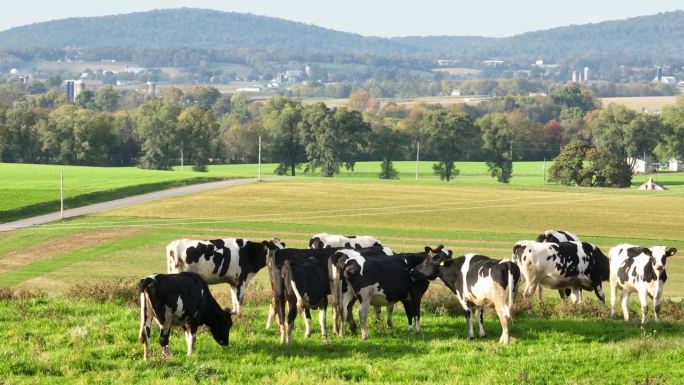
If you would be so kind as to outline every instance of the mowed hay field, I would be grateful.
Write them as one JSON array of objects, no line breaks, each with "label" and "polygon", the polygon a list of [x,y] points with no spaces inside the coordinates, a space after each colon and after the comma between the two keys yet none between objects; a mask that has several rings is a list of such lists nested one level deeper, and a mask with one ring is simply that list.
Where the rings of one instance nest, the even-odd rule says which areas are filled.
[{"label": "mowed hay field", "polygon": [[[684,310],[679,302],[684,295],[684,258],[677,256],[669,260],[665,295],[675,299],[665,303],[662,320],[640,327],[637,321],[610,320],[609,310],[586,291],[586,303],[578,307],[558,303],[549,289],[546,306],[519,311],[510,330],[514,340],[510,347],[497,344],[501,328],[488,310],[486,321],[487,337],[468,342],[465,322],[450,294],[439,288],[430,289],[423,311],[423,335],[407,333],[402,309],[395,312],[395,328],[374,324],[368,342],[356,337],[321,339],[315,327],[311,340],[303,340],[303,320],[298,316],[293,344],[281,348],[276,331],[263,329],[271,289],[263,270],[249,287],[245,316],[235,320],[230,347],[222,350],[205,331],[199,334],[194,358],[184,357],[185,341],[179,329],[171,336],[172,360],[163,359],[155,342],[152,362],[141,362],[142,349],[137,340],[139,316],[132,283],[148,274],[165,270],[164,248],[169,241],[180,238],[246,237],[259,240],[278,236],[294,247],[303,247],[315,231],[375,235],[397,251],[417,251],[428,245],[444,244],[458,254],[476,252],[496,257],[509,257],[514,241],[533,238],[541,231],[552,228],[568,229],[599,245],[606,254],[609,247],[627,241],[643,245],[664,244],[684,250],[684,191],[677,189],[657,193],[603,189],[484,185],[461,183],[394,181],[341,178],[336,179],[297,178],[241,186],[156,202],[53,225],[0,234],[0,287],[6,287],[0,294],[0,383],[269,383],[290,384],[387,383],[512,384],[684,384]],[[228,304],[226,286],[212,287],[222,304]],[[30,297],[19,290],[41,290],[46,296]],[[630,310],[637,319],[638,307],[633,296]]]}]

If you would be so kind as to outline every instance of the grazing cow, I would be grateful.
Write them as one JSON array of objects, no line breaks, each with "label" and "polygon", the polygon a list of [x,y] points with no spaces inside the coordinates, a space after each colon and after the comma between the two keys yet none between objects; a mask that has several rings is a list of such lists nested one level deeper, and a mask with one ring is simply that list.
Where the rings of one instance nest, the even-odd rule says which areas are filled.
[{"label": "grazing cow", "polygon": [[[191,240],[185,239],[173,241],[167,246],[168,273],[193,272],[198,274],[209,284],[226,283],[230,285],[232,305],[232,311],[237,314],[241,314],[241,307],[244,301],[245,289],[250,280],[266,265],[266,253],[265,242],[254,242],[242,239],[231,239],[201,240]],[[275,237],[271,242],[281,248],[286,244]]]},{"label": "grazing cow", "polygon": [[383,247],[382,243],[377,239],[371,236],[350,236],[336,235],[325,233],[314,234],[309,242],[309,246],[311,249],[334,248],[339,247],[356,249],[374,247]]},{"label": "grazing cow", "polygon": [[609,261],[599,248],[586,242],[569,242],[551,243],[531,241],[521,241],[516,243],[513,249],[512,260],[519,265],[521,271],[527,282],[524,295],[528,300],[540,284],[555,289],[575,288],[576,289],[593,290],[598,298],[605,303],[605,298],[602,288],[602,282],[609,279]]},{"label": "grazing cow", "polygon": [[[266,244],[269,249],[267,261],[272,289],[274,295],[272,306],[267,323],[267,329],[272,322],[272,318],[277,314],[281,336],[281,343],[290,342],[297,310],[303,310],[306,328],[305,337],[309,337],[311,320],[310,308],[318,308],[322,335],[326,336],[325,325],[326,319],[327,295],[331,293],[333,283],[331,258],[340,248],[310,249],[279,249],[270,242]],[[357,250],[364,255],[385,254],[392,254],[391,249],[387,248],[374,247]],[[313,299],[319,296],[322,289],[325,294],[325,302]],[[285,302],[289,303],[289,313],[285,314]],[[334,328],[335,334],[340,321],[336,321]],[[284,270],[285,262],[290,262],[289,267]],[[337,298],[333,296],[333,304]],[[335,319],[339,318],[336,312]]]},{"label": "grazing cow", "polygon": [[641,324],[645,323],[648,306],[648,296],[654,300],[655,319],[658,319],[663,292],[663,287],[667,279],[665,268],[666,260],[677,252],[677,248],[668,248],[664,246],[658,246],[647,248],[626,244],[621,244],[609,250],[610,266],[611,310],[611,317],[615,312],[618,288],[622,289],[622,307],[624,319],[629,321],[628,300],[630,293],[637,292],[640,300],[642,315]]},{"label": "grazing cow", "polygon": [[338,296],[341,300],[336,304],[338,308],[337,312],[341,317],[342,325],[338,330],[340,336],[344,337],[345,323],[356,298],[360,301],[360,315],[363,340],[368,338],[367,319],[369,306],[388,306],[388,318],[392,316],[389,305],[393,305],[397,302],[403,302],[408,321],[409,329],[420,333],[420,305],[422,297],[430,283],[424,279],[414,279],[409,272],[426,258],[426,254],[368,255],[364,255],[356,250],[347,249],[336,252],[333,258],[335,287],[338,291]]},{"label": "grazing cow", "polygon": [[148,360],[150,355],[149,342],[152,321],[156,320],[160,328],[160,342],[164,356],[170,356],[169,339],[172,324],[182,324],[185,331],[188,357],[192,354],[197,330],[200,325],[205,325],[209,327],[213,337],[219,345],[226,347],[229,343],[229,332],[232,325],[231,313],[228,309],[222,310],[210,292],[206,283],[197,273],[182,272],[178,274],[154,274],[139,281],[138,286],[140,301],[141,326],[139,334],[141,342],[144,346],[144,359]]},{"label": "grazing cow", "polygon": [[[580,238],[573,233],[562,230],[548,230],[538,236],[536,240],[538,242],[560,243],[563,242],[581,242]],[[574,304],[582,299],[582,291],[577,289],[567,288],[563,290],[558,290],[560,297],[565,301],[569,296]],[[542,301],[542,287],[539,285],[539,300]]]},{"label": "grazing cow", "polygon": [[502,327],[501,343],[508,344],[510,340],[509,327],[511,322],[514,300],[520,279],[520,270],[516,264],[506,260],[496,260],[481,255],[469,254],[453,259],[450,252],[445,253],[439,248],[433,250],[426,248],[429,256],[426,260],[412,271],[413,277],[432,280],[440,278],[444,283],[456,296],[459,302],[465,311],[468,325],[468,338],[474,338],[472,322],[473,311],[477,308],[480,338],[486,335],[483,324],[483,310],[484,306],[494,307]]}]

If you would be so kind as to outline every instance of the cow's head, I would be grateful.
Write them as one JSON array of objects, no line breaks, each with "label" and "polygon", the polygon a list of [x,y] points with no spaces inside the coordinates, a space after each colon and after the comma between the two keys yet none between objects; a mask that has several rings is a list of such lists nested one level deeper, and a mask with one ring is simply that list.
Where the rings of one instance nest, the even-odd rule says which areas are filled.
[{"label": "cow's head", "polygon": [[412,277],[416,279],[429,280],[433,280],[438,277],[440,269],[446,262],[451,260],[452,256],[452,251],[444,249],[444,245],[439,245],[437,248],[433,249],[429,246],[425,246],[426,257],[424,261],[414,268],[411,272]]},{"label": "cow's head", "polygon": [[216,318],[209,326],[212,336],[217,343],[222,346],[226,346],[229,345],[229,334],[233,324],[232,319],[231,311],[226,308],[218,313]]},{"label": "cow's head", "polygon": [[664,270],[667,258],[676,254],[677,250],[676,248],[668,248],[665,246],[656,246],[651,248],[643,248],[643,253],[651,258],[651,262],[654,266],[656,270],[660,272]]}]

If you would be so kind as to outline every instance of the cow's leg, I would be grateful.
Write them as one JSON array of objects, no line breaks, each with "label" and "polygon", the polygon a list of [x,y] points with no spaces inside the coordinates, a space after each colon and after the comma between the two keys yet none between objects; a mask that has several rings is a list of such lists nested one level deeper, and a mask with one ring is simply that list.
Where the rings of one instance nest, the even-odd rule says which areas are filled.
[{"label": "cow's leg", "polygon": [[648,310],[648,295],[646,290],[642,289],[641,288],[638,292],[640,302],[641,306],[642,315],[641,322],[642,325],[645,324]]},{"label": "cow's leg", "polygon": [[394,327],[393,326],[393,316],[394,304],[389,304],[386,306],[387,318],[387,326],[390,328]]},{"label": "cow's leg", "polygon": [[362,295],[362,299],[360,305],[359,315],[361,323],[362,339],[368,339],[368,334],[367,321],[370,304],[371,296],[367,294],[366,295]]},{"label": "cow's leg", "polygon": [[294,296],[288,299],[289,310],[287,315],[286,326],[286,333],[285,342],[288,343],[292,341],[292,336],[294,325],[294,321],[296,317],[298,310],[297,304],[297,300]]},{"label": "cow's leg", "polygon": [[622,295],[622,304],[623,316],[625,321],[629,321],[629,316],[628,303],[629,293],[625,290],[623,288]]},{"label": "cow's leg", "polygon": [[495,305],[495,309],[500,321],[502,328],[502,334],[500,338],[500,343],[506,344],[506,345],[510,343],[509,327],[511,320],[509,314],[505,313],[503,303]]},{"label": "cow's leg", "polygon": [[143,345],[144,351],[144,360],[148,360],[150,356],[149,340],[151,329],[151,324],[154,316],[151,308],[147,304],[146,298],[144,293],[140,293],[140,302],[141,308],[140,312],[141,322],[139,335],[140,341]]},{"label": "cow's leg", "polygon": [[477,310],[478,314],[479,332],[479,336],[481,337],[485,337],[486,335],[483,324],[484,311],[483,307],[478,307]]},{"label": "cow's leg", "polygon": [[658,282],[658,286],[657,286],[655,295],[653,296],[654,306],[654,316],[656,321],[659,320],[659,314],[661,309],[662,293],[662,286],[663,285]]},{"label": "cow's leg", "polygon": [[568,290],[570,291],[569,295],[572,303],[576,305],[579,301],[580,303],[582,290],[581,288],[573,288],[571,289],[566,289],[565,293],[567,294]]},{"label": "cow's leg", "polygon": [[376,322],[382,322],[381,310],[381,306],[373,306],[374,308],[375,318]]},{"label": "cow's leg", "polygon": [[466,311],[466,312],[465,316],[467,320],[468,336],[469,339],[473,339],[474,337],[473,327],[472,322],[472,307],[469,306]]},{"label": "cow's leg", "polygon": [[541,286],[538,286],[537,291],[538,289],[538,300],[541,305],[543,302],[543,290]]},{"label": "cow's leg", "polygon": [[357,300],[353,293],[353,292],[350,291],[348,295],[351,297],[350,300],[346,306],[347,307],[346,318],[347,316],[347,321],[349,324],[351,333],[355,335],[357,332],[357,325],[354,319],[353,312],[353,307]]},{"label": "cow's leg", "polygon": [[232,308],[232,312],[237,315],[241,315],[241,308],[240,303],[238,297],[238,293],[237,288],[230,285],[230,289]]},{"label": "cow's leg", "polygon": [[272,300],[269,306],[269,311],[265,327],[266,329],[270,329],[271,328],[273,323],[273,319],[274,319],[276,314],[275,307],[275,302],[276,301]]},{"label": "cow's leg", "polygon": [[423,288],[417,288],[419,289],[414,288],[411,292],[411,310],[414,320],[416,333],[421,333],[424,331],[420,327],[420,303],[427,288],[427,287]]},{"label": "cow's leg", "polygon": [[196,338],[196,334],[198,327],[198,325],[184,325],[183,327],[185,332],[185,336],[187,345],[187,356],[191,356],[193,352]]},{"label": "cow's leg", "polygon": [[[353,321],[353,317],[350,316],[352,305],[353,307],[354,296],[348,291],[343,294],[341,301],[340,308],[341,324],[338,330],[340,337],[344,337],[346,326],[346,322],[350,321],[350,327],[352,326],[351,321]],[[353,327],[351,332],[355,332],[355,327]]]},{"label": "cow's leg", "polygon": [[160,331],[160,343],[162,350],[163,355],[167,358],[171,356],[171,352],[169,346],[169,340],[171,329],[170,316],[167,321],[161,326]]},{"label": "cow's leg", "polygon": [[610,288],[611,298],[610,302],[611,314],[611,318],[613,318],[615,314],[615,308],[617,300],[618,285],[617,281],[617,277],[613,277],[611,273],[610,282]]},{"label": "cow's leg", "polygon": [[304,312],[305,329],[305,333],[304,337],[309,339],[311,332],[311,318],[310,309],[305,307]]},{"label": "cow's leg", "polygon": [[279,325],[280,335],[280,343],[283,344],[286,342],[286,331],[285,320],[286,322],[285,313],[285,298],[281,295],[276,294],[274,297],[273,303],[275,307],[275,311],[277,315],[277,320]]},{"label": "cow's leg", "polygon": [[415,314],[414,316],[412,301],[407,299],[408,300],[403,300],[402,303],[404,307],[407,319],[408,325],[408,331],[410,332],[415,330],[414,326],[414,322]]},{"label": "cow's leg", "polygon": [[319,309],[319,320],[321,331],[321,335],[323,339],[327,338],[327,326],[326,317],[327,305],[325,305]]}]

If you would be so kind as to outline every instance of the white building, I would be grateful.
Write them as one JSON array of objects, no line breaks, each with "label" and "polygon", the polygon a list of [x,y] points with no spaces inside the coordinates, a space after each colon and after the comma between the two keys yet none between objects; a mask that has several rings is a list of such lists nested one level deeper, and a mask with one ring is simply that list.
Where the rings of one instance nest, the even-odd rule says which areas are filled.
[{"label": "white building", "polygon": [[684,162],[683,162],[674,157],[669,160],[668,165],[668,171],[675,172],[679,172],[684,171]]},{"label": "white building", "polygon": [[[656,172],[659,164],[654,157],[650,156],[651,155],[646,155],[645,159],[641,158],[637,158],[634,164],[632,171],[635,174],[643,174],[652,173]],[[632,163],[633,158],[628,158],[627,161],[628,163]]]}]

